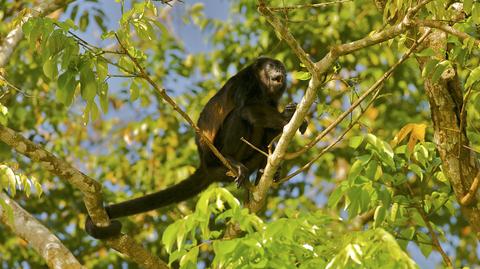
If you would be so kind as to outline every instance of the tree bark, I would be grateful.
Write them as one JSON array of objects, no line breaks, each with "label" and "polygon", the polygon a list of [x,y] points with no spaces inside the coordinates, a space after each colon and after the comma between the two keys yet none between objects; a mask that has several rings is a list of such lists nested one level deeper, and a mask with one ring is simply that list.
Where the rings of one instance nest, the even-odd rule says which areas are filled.
[{"label": "tree bark", "polygon": [[49,229],[44,226],[7,195],[0,191],[0,199],[4,200],[6,204],[12,208],[13,214],[13,223],[10,222],[7,215],[2,207],[0,207],[0,221],[8,227],[18,236],[24,240],[38,253],[42,256],[50,268],[69,268],[76,269],[85,267],[80,264],[70,251],[62,243],[55,235],[51,233]]},{"label": "tree bark", "polygon": [[[461,83],[454,67],[446,70],[438,81],[434,82],[431,78],[427,76],[424,81],[424,87],[430,104],[431,114],[434,130],[434,141],[442,161],[443,171],[449,180],[461,208],[462,213],[465,217],[475,232],[477,238],[480,238],[480,206],[477,192],[471,204],[467,205],[460,203],[463,197],[468,193],[479,170],[478,158],[474,152],[468,148],[469,142],[466,132],[466,123],[465,121],[466,113],[461,113],[463,105],[463,92]],[[438,30],[434,30],[427,41],[427,46],[440,54],[435,56],[436,59],[445,59],[445,52],[447,48],[447,34]],[[428,57],[421,57],[417,59],[422,69],[430,58]]]}]

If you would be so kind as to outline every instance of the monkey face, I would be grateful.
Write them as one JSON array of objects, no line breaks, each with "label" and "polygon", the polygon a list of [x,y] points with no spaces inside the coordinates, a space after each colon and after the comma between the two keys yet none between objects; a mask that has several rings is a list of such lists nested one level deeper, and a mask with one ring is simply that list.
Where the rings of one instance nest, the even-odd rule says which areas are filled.
[{"label": "monkey face", "polygon": [[267,93],[272,95],[279,96],[283,93],[286,88],[286,71],[285,67],[282,62],[277,60],[265,57],[262,57],[257,59],[254,65],[258,78],[263,85]]}]

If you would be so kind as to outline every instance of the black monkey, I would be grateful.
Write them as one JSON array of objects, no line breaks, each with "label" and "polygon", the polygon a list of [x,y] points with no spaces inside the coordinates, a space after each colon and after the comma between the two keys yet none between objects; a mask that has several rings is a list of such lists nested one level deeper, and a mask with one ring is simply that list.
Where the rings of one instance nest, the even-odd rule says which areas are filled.
[{"label": "black monkey", "polygon": [[[286,71],[282,62],[271,58],[261,57],[229,79],[223,87],[208,101],[200,115],[198,125],[202,132],[238,171],[238,177],[234,179],[226,174],[228,171],[202,140],[197,135],[196,140],[201,161],[200,166],[192,175],[183,181],[167,189],[127,201],[107,206],[106,211],[111,219],[123,217],[145,212],[188,199],[204,190],[213,182],[226,181],[235,181],[239,187],[249,176],[253,171],[258,171],[266,165],[266,157],[240,140],[242,137],[257,147],[266,151],[268,145],[275,136],[279,134],[284,126],[290,119],[295,111],[296,105],[288,105],[282,113],[277,110],[278,102],[286,88]],[[95,238],[102,239],[118,235],[121,229],[121,222],[113,220],[109,227],[97,227],[88,216],[85,226],[86,231]],[[305,121],[300,130],[303,134],[306,127]]]}]

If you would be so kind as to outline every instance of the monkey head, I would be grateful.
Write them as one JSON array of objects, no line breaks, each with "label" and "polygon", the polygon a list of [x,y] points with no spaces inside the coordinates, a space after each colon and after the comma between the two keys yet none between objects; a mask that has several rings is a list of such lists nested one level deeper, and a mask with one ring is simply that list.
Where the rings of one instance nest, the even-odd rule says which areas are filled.
[{"label": "monkey head", "polygon": [[261,57],[256,60],[253,67],[258,80],[261,82],[263,88],[266,92],[269,95],[280,98],[280,97],[286,88],[286,69],[282,62],[278,60],[270,58],[265,57]]}]

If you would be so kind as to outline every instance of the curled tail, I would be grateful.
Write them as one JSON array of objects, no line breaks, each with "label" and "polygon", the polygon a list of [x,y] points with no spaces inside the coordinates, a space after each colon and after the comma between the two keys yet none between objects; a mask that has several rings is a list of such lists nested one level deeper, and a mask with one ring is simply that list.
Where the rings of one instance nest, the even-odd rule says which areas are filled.
[{"label": "curled tail", "polygon": [[156,209],[174,203],[183,201],[198,194],[210,185],[201,169],[197,169],[190,177],[173,186],[163,190],[137,198],[115,204],[110,205],[105,208],[110,218],[117,218],[124,217],[141,213]]},{"label": "curled tail", "polygon": [[[137,198],[129,200],[119,203],[110,205],[105,208],[111,220],[112,219],[119,218],[137,214],[160,208],[161,207],[174,203],[183,201],[198,194],[209,186],[214,181],[209,181],[206,174],[199,168],[188,178],[173,186],[163,190]],[[111,221],[110,227],[99,227],[94,224],[90,217],[87,217],[85,225],[86,232],[93,237],[99,239],[104,239],[119,235],[121,230],[121,223],[116,220]]]}]

